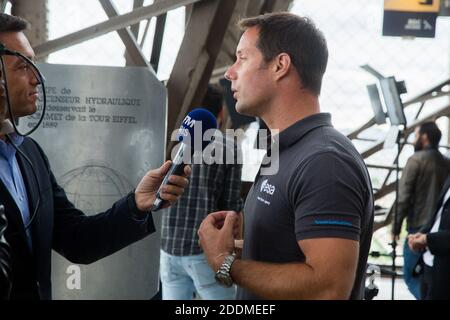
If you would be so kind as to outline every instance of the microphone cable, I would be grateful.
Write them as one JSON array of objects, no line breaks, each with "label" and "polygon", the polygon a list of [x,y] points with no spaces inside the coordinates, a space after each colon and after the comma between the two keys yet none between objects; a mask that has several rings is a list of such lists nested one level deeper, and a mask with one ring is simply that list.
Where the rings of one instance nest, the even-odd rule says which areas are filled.
[{"label": "microphone cable", "polygon": [[[45,78],[34,63],[28,58],[19,52],[10,50],[5,47],[5,45],[0,43],[0,64],[2,73],[0,73],[4,82],[5,94],[7,107],[12,126],[17,135],[24,137],[28,136],[38,129],[44,118],[46,109],[46,101]],[[3,57],[5,55],[15,56],[22,60],[27,64],[28,68],[33,74],[38,82],[38,85],[42,86],[43,101],[41,117],[35,126],[27,132],[23,133],[17,128],[15,118],[12,109],[9,94],[7,74]],[[36,217],[40,207],[41,201],[41,190],[38,177],[32,162],[19,147],[14,144],[9,134],[5,134],[7,140],[16,151],[18,153],[22,156],[29,165],[33,174],[38,190],[38,198],[34,207],[34,210],[30,217],[29,222],[25,224],[24,220],[24,228],[25,232],[30,228]],[[10,234],[15,235],[16,233]]]},{"label": "microphone cable", "polygon": [[[35,64],[28,58],[19,52],[10,50],[5,47],[5,45],[0,43],[0,59],[1,69],[4,75],[3,76],[6,100],[9,116],[12,124],[16,133],[20,136],[24,137],[28,136],[34,132],[39,127],[43,120],[45,115],[46,107],[46,100],[45,79],[44,77]],[[42,87],[43,100],[42,113],[40,118],[36,125],[26,133],[21,133],[18,129],[15,122],[15,118],[12,109],[10,101],[8,85],[7,76],[6,70],[3,57],[4,55],[8,55],[15,56],[22,60],[30,66],[29,70],[31,71],[38,81],[38,85],[41,85]]]}]

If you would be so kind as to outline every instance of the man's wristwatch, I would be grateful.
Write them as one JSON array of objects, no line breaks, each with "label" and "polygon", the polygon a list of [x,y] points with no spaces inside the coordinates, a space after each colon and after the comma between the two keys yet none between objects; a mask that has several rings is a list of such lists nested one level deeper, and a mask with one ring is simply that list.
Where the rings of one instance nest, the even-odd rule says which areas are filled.
[{"label": "man's wristwatch", "polygon": [[226,256],[221,266],[215,275],[215,278],[219,285],[223,286],[224,287],[231,287],[233,283],[233,281],[230,274],[231,267],[236,258],[236,254],[232,252],[232,254]]}]

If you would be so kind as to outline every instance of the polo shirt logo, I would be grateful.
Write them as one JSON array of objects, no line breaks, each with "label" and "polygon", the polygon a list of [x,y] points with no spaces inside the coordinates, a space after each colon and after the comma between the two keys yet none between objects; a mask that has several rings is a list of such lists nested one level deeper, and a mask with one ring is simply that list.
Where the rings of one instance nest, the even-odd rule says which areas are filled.
[{"label": "polo shirt logo", "polygon": [[275,186],[268,183],[268,179],[267,179],[263,181],[260,188],[260,192],[264,192],[270,195],[273,195],[275,191]]}]

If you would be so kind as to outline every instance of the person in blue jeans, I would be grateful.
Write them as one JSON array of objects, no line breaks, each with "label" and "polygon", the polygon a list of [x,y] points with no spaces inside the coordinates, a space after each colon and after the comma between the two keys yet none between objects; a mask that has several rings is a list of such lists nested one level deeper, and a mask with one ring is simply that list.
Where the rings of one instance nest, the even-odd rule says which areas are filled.
[{"label": "person in blue jeans", "polygon": [[190,300],[197,297],[206,300],[231,300],[235,299],[236,289],[235,287],[226,288],[218,285],[215,280],[215,274],[209,266],[204,255],[204,254],[185,256],[176,256],[168,254],[161,250],[160,266],[161,268],[162,300]]},{"label": "person in blue jeans", "polygon": [[[444,185],[446,177],[450,172],[450,160],[441,154],[438,147],[442,134],[435,122],[426,122],[415,128],[414,153],[408,160],[403,170],[399,184],[398,211],[395,217],[395,221],[393,231],[393,236],[398,237],[401,231],[403,221],[406,219],[407,223],[407,230],[409,234],[414,234],[424,226],[435,212],[441,190]],[[416,299],[420,299],[420,279],[413,276],[413,270],[417,263],[420,255],[411,251],[408,245],[408,241],[406,238],[404,246],[404,279],[407,286]]]},{"label": "person in blue jeans", "polygon": [[[211,212],[221,210],[234,210],[238,212],[242,210],[243,202],[241,198],[241,177],[242,165],[235,163],[229,164],[225,163],[199,164],[192,164],[192,171],[190,177],[190,182],[184,194],[175,205],[162,214],[161,241],[160,272],[162,295],[162,300],[189,300],[197,296],[205,300],[230,300],[235,298],[236,291],[235,287],[226,288],[221,286],[216,282],[214,273],[209,266],[202,250],[199,245],[198,228],[205,217]],[[201,107],[210,110],[217,118],[219,124],[221,121],[223,96],[219,88],[209,86]],[[229,151],[237,157],[237,146],[227,145],[225,139],[221,141],[217,139],[211,143],[219,143],[216,149],[223,148],[223,159],[229,159]]]},{"label": "person in blue jeans", "polygon": [[[409,290],[413,295],[417,299],[421,299],[420,290],[421,292],[421,283],[420,278],[414,275],[414,269],[418,262],[422,254],[412,251],[409,247],[408,242],[408,238],[406,238],[403,248],[403,255],[404,263],[403,268],[404,280]],[[410,234],[414,234],[419,230],[415,229],[411,229],[407,231]]]}]

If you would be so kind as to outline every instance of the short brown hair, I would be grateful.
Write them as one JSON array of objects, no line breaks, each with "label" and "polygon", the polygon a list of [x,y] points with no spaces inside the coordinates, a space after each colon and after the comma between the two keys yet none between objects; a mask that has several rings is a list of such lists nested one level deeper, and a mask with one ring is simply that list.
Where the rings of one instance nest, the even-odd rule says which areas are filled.
[{"label": "short brown hair", "polygon": [[320,94],[323,75],[326,69],[328,58],[328,51],[326,41],[324,36],[311,19],[286,12],[279,12],[277,13],[270,13],[254,17],[241,20],[238,24],[241,29],[245,30],[252,27],[258,27],[259,31],[258,47],[263,55],[265,61],[268,62],[281,53],[285,53],[289,55],[301,79],[304,86],[316,95]]},{"label": "short brown hair", "polygon": [[10,15],[4,13],[0,13],[0,32],[20,32],[25,30],[29,27],[29,23],[24,19],[16,16]]}]

